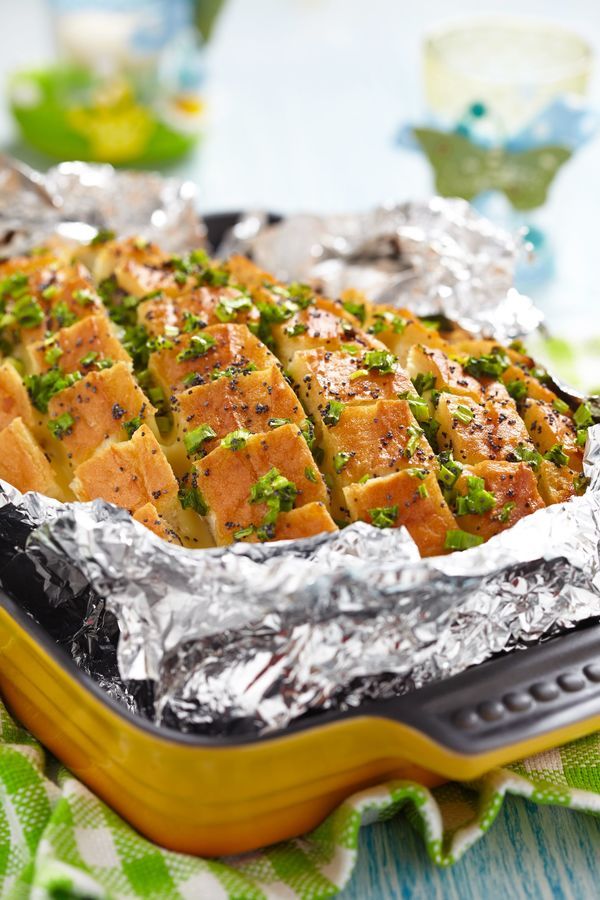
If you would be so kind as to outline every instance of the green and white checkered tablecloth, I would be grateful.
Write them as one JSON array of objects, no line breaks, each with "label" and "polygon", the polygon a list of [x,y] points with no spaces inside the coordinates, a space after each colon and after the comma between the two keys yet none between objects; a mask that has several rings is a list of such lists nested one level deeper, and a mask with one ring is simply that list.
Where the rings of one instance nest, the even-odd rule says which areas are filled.
[{"label": "green and white checkered tablecloth", "polygon": [[430,791],[414,782],[396,781],[363,792],[348,799],[316,829],[304,838],[279,844],[248,856],[218,861],[200,859],[160,849],[136,833],[66,770],[58,765],[24,729],[14,722],[0,703],[0,896],[9,900],[25,898],[159,898],[165,900],[205,897],[214,900],[256,900],[283,895],[312,900],[334,896],[348,881],[356,859],[359,828],[375,821],[389,818],[403,811],[421,834],[433,863],[450,866],[491,827],[507,792],[544,804],[562,805],[590,813],[600,813],[600,733],[496,771],[469,785],[451,783]]}]

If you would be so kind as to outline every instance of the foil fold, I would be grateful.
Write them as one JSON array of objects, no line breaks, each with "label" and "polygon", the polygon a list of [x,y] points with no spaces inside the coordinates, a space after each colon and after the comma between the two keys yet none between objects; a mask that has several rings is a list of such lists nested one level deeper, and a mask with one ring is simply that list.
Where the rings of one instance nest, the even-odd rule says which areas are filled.
[{"label": "foil fold", "polygon": [[469,330],[505,341],[533,331],[542,323],[543,316],[530,300],[513,287],[515,267],[525,249],[518,239],[481,216],[465,200],[434,197],[428,201],[397,204],[362,213],[329,216],[293,215],[273,224],[264,212],[251,211],[243,215],[218,249],[219,256],[240,253],[251,256],[257,264],[285,281],[298,280],[310,283],[327,295],[337,297],[347,288],[361,290],[371,301],[406,307],[420,315],[444,315]]},{"label": "foil fold", "polygon": [[405,529],[381,531],[359,522],[338,533],[273,545],[238,545],[199,552],[166,544],[122,511],[100,501],[58,505],[37,496],[27,495],[11,500],[35,525],[26,542],[27,553],[48,580],[67,580],[65,565],[72,566],[119,622],[118,667],[124,683],[151,681],[154,689],[153,718],[159,723],[182,730],[209,733],[265,733],[283,729],[297,718],[333,708],[351,708],[366,700],[397,695],[460,672],[500,652],[522,647],[600,615],[600,427],[590,428],[584,466],[591,483],[585,495],[534,513],[480,547],[442,557],[422,559]]},{"label": "foil fold", "polygon": [[89,241],[98,230],[112,230],[120,236],[140,235],[157,242],[166,249],[179,252],[201,245],[205,238],[205,228],[196,210],[197,190],[192,182],[143,171],[119,171],[108,165],[73,162],[64,162],[50,169],[44,175],[23,164],[0,154],[0,257],[21,254],[44,244],[52,234],[77,241]]}]

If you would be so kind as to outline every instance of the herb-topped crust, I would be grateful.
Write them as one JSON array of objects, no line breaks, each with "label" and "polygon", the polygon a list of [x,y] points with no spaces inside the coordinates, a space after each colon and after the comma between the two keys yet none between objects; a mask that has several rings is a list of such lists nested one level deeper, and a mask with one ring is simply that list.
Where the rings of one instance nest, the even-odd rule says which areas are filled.
[{"label": "herb-topped crust", "polygon": [[493,341],[475,339],[442,317],[418,318],[410,310],[373,304],[357,291],[347,291],[338,299],[325,298],[304,283],[283,284],[241,256],[217,263],[200,249],[174,256],[142,237],[123,240],[102,231],[72,259],[72,250],[57,245],[0,264],[0,475],[23,490],[35,489],[63,500],[102,498],[121,506],[162,539],[189,546],[302,538],[361,520],[381,529],[405,526],[424,556],[475,547],[547,504],[563,501],[586,490],[582,453],[593,417],[586,402],[574,408],[555,393],[545,373],[518,343],[505,348]]}]

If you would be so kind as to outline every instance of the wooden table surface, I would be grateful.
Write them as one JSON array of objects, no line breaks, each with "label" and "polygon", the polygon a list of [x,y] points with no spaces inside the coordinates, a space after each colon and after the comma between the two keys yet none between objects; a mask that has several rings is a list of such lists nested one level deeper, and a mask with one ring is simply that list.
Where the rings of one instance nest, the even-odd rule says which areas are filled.
[{"label": "wooden table surface", "polygon": [[[419,50],[422,32],[446,17],[481,13],[481,0],[457,0],[450,9],[444,0],[415,4],[389,0],[230,0],[210,50],[210,117],[206,139],[196,155],[174,170],[198,182],[202,210],[213,211],[253,206],[281,211],[338,211],[367,208],[385,201],[426,196],[432,190],[429,169],[421,156],[397,150],[392,141],[399,124],[421,113]],[[595,818],[561,809],[537,808],[520,799],[508,799],[492,829],[454,868],[442,871],[429,862],[420,839],[402,817],[362,831],[358,866],[342,900],[395,900],[402,897],[447,900],[545,898],[586,899],[600,896],[598,853],[600,823]],[[557,334],[568,335],[590,325],[599,333],[600,283],[597,264],[597,212],[600,207],[600,171],[597,140],[562,171],[542,216],[559,249],[556,279],[535,292]],[[0,2],[0,34],[28,34],[27,42],[6,42],[0,64],[2,76],[17,65],[38,64],[46,58],[51,44],[45,0]],[[486,11],[552,16],[583,32],[596,48],[600,48],[600,14],[597,0],[572,0],[561,8],[544,0],[486,0]],[[0,145],[36,163],[40,160],[14,139],[8,112],[0,108]],[[597,107],[600,103],[597,78],[592,88]]]},{"label": "wooden table surface", "polygon": [[600,822],[598,818],[564,809],[537,806],[520,798],[508,798],[489,833],[468,851],[465,857],[448,870],[431,865],[420,837],[401,815],[392,821],[363,829],[361,835],[359,861],[349,886],[339,895],[340,900],[465,900],[545,900],[550,897],[559,900],[590,900],[600,896],[598,853],[600,838]]}]

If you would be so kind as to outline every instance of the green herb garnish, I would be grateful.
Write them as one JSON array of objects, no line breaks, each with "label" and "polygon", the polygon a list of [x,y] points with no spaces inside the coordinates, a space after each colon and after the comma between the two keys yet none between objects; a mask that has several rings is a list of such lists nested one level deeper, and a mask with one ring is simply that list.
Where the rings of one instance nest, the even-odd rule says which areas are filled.
[{"label": "green herb garnish", "polygon": [[374,314],[374,320],[368,329],[368,333],[375,335],[379,334],[385,330],[389,329],[396,334],[402,334],[408,324],[407,320],[389,311],[384,311],[386,312]]},{"label": "green herb garnish", "polygon": [[435,376],[431,373],[419,373],[416,377],[412,379],[415,389],[419,395],[423,395],[427,391],[431,390],[435,388],[436,380]]},{"label": "green herb garnish", "polygon": [[85,307],[94,304],[96,299],[95,294],[91,290],[87,289],[80,289],[73,291],[73,299],[80,305]]},{"label": "green herb garnish", "polygon": [[76,315],[71,311],[66,302],[63,301],[56,304],[52,309],[52,315],[56,321],[59,328],[63,328],[68,327],[74,323],[77,319]]},{"label": "green herb garnish", "polygon": [[284,329],[284,333],[288,336],[294,337],[303,334],[308,331],[308,326],[302,323],[298,322]]},{"label": "green herb garnish", "polygon": [[474,413],[471,408],[463,404],[459,404],[456,408],[453,414],[453,418],[465,425],[470,423],[474,417]]},{"label": "green herb garnish", "polygon": [[315,442],[315,430],[313,421],[309,418],[307,418],[301,423],[300,428],[301,432],[310,450],[312,450],[314,446]]},{"label": "green herb garnish", "polygon": [[226,435],[222,440],[220,445],[235,452],[236,451],[245,447],[248,440],[252,435],[253,433],[243,428],[241,428],[233,431]]},{"label": "green herb garnish", "polygon": [[356,302],[351,300],[346,300],[342,302],[344,310],[357,318],[361,324],[364,324],[366,316],[366,309],[365,304]]},{"label": "green herb garnish", "polygon": [[438,479],[446,488],[451,489],[455,484],[462,472],[463,468],[462,464],[454,460],[453,456],[451,451],[443,451],[438,457],[440,468],[438,475]]},{"label": "green herb garnish", "polygon": [[456,497],[455,505],[456,515],[461,516],[469,514],[473,514],[480,515],[488,512],[496,506],[496,499],[494,495],[485,489],[485,483],[483,478],[468,475],[467,480],[467,494]]},{"label": "green herb garnish", "polygon": [[368,510],[372,525],[378,528],[387,528],[394,527],[398,514],[399,509],[398,505],[388,507],[374,508]]},{"label": "green herb garnish", "polygon": [[122,426],[127,434],[129,439],[131,439],[136,431],[141,427],[143,423],[140,415],[139,415],[125,422],[124,422]]},{"label": "green herb garnish", "polygon": [[531,466],[533,470],[538,470],[542,459],[541,455],[538,451],[523,444],[518,444],[513,451],[513,455],[518,461],[522,461]]},{"label": "green herb garnish", "polygon": [[187,484],[188,475],[181,481],[178,493],[178,499],[183,509],[191,509],[200,515],[205,516],[208,512],[208,506],[200,490],[196,485],[195,473],[191,480],[191,485]]},{"label": "green herb garnish", "polygon": [[333,456],[333,463],[336,474],[340,474],[347,465],[351,459],[354,454],[346,451],[341,451]]},{"label": "green herb garnish", "polygon": [[445,549],[454,550],[463,550],[478,546],[483,543],[483,538],[477,535],[473,535],[459,529],[447,530],[445,542]]},{"label": "green herb garnish", "polygon": [[291,423],[291,419],[287,418],[279,418],[275,417],[268,419],[268,423],[267,423],[269,427],[275,429]]},{"label": "green herb garnish", "polygon": [[219,320],[224,323],[230,322],[236,319],[239,313],[242,311],[251,309],[253,304],[250,297],[243,294],[231,296],[221,296],[215,308],[215,314]]},{"label": "green herb garnish", "polygon": [[188,311],[184,311],[183,316],[183,324],[182,331],[185,333],[191,333],[203,330],[208,324],[198,316]]},{"label": "green herb garnish", "polygon": [[508,382],[506,386],[507,391],[512,398],[518,403],[524,401],[528,395],[528,390],[526,382],[520,379],[516,379]]},{"label": "green herb garnish", "polygon": [[81,379],[81,374],[77,372],[65,374],[58,369],[54,368],[47,372],[42,374],[33,374],[25,377],[24,382],[29,393],[33,404],[36,408],[42,412],[47,412],[49,402],[54,395],[63,390],[71,386]]},{"label": "green herb garnish", "polygon": [[423,429],[417,426],[411,425],[406,429],[409,437],[405,450],[405,454],[410,460],[419,445],[421,437],[423,434]]},{"label": "green herb garnish", "polygon": [[427,402],[418,396],[412,396],[408,395],[407,400],[410,409],[415,418],[420,422],[425,422],[430,420],[430,411]]},{"label": "green herb garnish", "polygon": [[87,368],[91,366],[98,358],[98,352],[94,351],[90,351],[80,359],[80,364],[83,368]]},{"label": "green herb garnish", "polygon": [[215,338],[211,335],[204,333],[192,335],[189,346],[177,355],[177,361],[181,362],[183,361],[196,359],[201,357],[207,353],[210,349],[214,347],[216,343]]},{"label": "green herb garnish", "polygon": [[342,402],[334,400],[330,400],[327,404],[322,414],[322,417],[325,424],[329,426],[334,426],[338,423],[345,406]]},{"label": "green herb garnish", "polygon": [[391,352],[384,350],[370,350],[365,353],[362,361],[365,366],[370,369],[376,369],[382,374],[389,374],[395,371],[397,360],[396,356]]},{"label": "green herb garnish", "polygon": [[508,521],[513,510],[516,506],[516,503],[513,501],[507,501],[503,506],[501,510],[498,515],[498,520],[505,525]]},{"label": "green herb garnish", "polygon": [[63,350],[56,344],[51,344],[46,351],[44,355],[44,359],[49,365],[54,366],[63,355]]},{"label": "green herb garnish", "polygon": [[63,439],[63,437],[71,432],[75,422],[73,417],[70,413],[66,412],[56,418],[48,421],[48,428],[55,438],[59,440]]},{"label": "green herb garnish", "polygon": [[469,357],[464,366],[465,370],[475,377],[484,377],[499,378],[502,374],[511,364],[503,349],[499,348],[494,348],[489,354],[485,354],[479,357]]},{"label": "green herb garnish", "polygon": [[107,229],[100,229],[97,233],[89,242],[89,246],[96,246],[113,240],[117,237],[114,231]]},{"label": "green herb garnish", "polygon": [[194,455],[201,451],[203,442],[216,438],[217,434],[210,425],[205,423],[201,425],[184,435],[184,445],[188,455]]},{"label": "green herb garnish", "polygon": [[576,424],[579,428],[588,428],[594,424],[591,408],[588,402],[582,402],[576,410],[573,417]]},{"label": "green herb garnish", "polygon": [[289,511],[293,508],[298,491],[294,483],[288,480],[274,466],[251,487],[249,499],[250,504],[263,503],[267,504],[267,512],[263,521],[263,526],[274,525],[280,513]]},{"label": "green herb garnish", "polygon": [[562,444],[557,443],[548,451],[544,455],[544,459],[554,463],[557,467],[561,467],[567,465],[569,461],[569,456],[565,453]]}]

